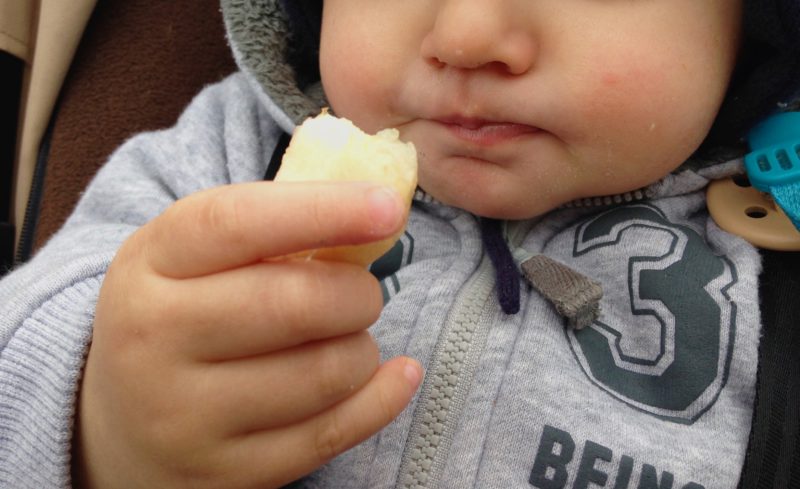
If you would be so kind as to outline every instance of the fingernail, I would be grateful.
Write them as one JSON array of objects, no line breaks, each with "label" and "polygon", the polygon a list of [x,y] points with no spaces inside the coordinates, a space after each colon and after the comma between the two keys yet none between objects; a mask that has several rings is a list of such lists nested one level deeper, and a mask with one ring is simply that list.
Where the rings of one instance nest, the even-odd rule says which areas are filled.
[{"label": "fingernail", "polygon": [[407,360],[404,369],[404,374],[407,379],[413,390],[416,390],[420,384],[422,379],[422,368],[416,361],[412,360]]},{"label": "fingernail", "polygon": [[367,198],[370,208],[370,215],[373,225],[373,229],[376,234],[383,234],[392,232],[396,230],[403,215],[400,199],[397,193],[390,188],[382,186],[378,186],[369,190]]}]

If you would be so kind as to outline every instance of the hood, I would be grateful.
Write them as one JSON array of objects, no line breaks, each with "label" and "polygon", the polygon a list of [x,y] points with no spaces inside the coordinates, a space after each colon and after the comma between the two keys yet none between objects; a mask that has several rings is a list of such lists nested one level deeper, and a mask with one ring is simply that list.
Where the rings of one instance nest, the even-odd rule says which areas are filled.
[{"label": "hood", "polygon": [[309,1],[289,0],[221,0],[222,11],[229,42],[236,62],[252,83],[273,117],[288,134],[308,116],[318,114],[326,104],[321,85],[317,59],[321,21],[322,0]]},{"label": "hood", "polygon": [[[271,113],[285,131],[289,132],[306,117],[317,114],[326,103],[320,80],[318,64],[319,42],[323,0],[220,0],[230,44],[239,67],[245,72],[257,89]],[[744,0],[744,34],[740,57],[728,93],[709,135],[699,150],[682,168],[695,170],[742,156],[746,151],[744,138],[749,128],[773,112],[800,110],[800,0]]]}]

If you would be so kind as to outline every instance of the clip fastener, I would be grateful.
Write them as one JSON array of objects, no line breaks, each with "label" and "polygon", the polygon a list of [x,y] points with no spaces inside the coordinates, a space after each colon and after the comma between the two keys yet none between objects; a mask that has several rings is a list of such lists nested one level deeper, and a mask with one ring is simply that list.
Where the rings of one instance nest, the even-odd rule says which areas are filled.
[{"label": "clip fastener", "polygon": [[771,194],[775,202],[785,213],[795,227],[800,231],[800,112],[787,112],[774,115],[752,129],[747,138],[752,151],[744,157],[744,164],[751,184],[757,189]]}]

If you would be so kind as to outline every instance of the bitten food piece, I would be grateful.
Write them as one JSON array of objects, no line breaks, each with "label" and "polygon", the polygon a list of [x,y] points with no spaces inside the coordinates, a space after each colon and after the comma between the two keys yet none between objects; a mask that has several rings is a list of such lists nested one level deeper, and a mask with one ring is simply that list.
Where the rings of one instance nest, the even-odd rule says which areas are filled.
[{"label": "bitten food piece", "polygon": [[[406,207],[404,220],[408,218],[408,214],[417,183],[417,154],[413,144],[401,141],[397,129],[385,129],[374,135],[366,134],[347,119],[335,117],[323,111],[319,116],[307,119],[296,129],[274,181],[368,181],[386,185],[394,189],[404,200]],[[314,258],[347,262],[367,266],[388,251],[402,234],[402,230],[395,235],[384,240],[357,246],[346,246],[314,250],[310,252]]]}]

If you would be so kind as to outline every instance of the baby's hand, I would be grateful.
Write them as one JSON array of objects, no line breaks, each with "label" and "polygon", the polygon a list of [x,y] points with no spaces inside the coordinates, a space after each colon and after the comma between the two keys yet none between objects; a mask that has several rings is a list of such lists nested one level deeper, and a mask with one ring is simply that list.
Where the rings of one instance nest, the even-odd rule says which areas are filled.
[{"label": "baby's hand", "polygon": [[364,184],[258,183],[221,187],[188,197],[136,232],[122,247],[108,271],[97,306],[94,335],[80,395],[75,472],[79,484],[89,487],[173,487],[212,488],[277,487],[300,477],[381,429],[403,410],[419,384],[421,369],[413,359],[397,358],[379,366],[379,352],[366,330],[378,317],[383,303],[377,282],[362,266],[318,260],[280,258],[307,249],[368,242],[392,235],[403,225],[401,199],[381,187]]}]

